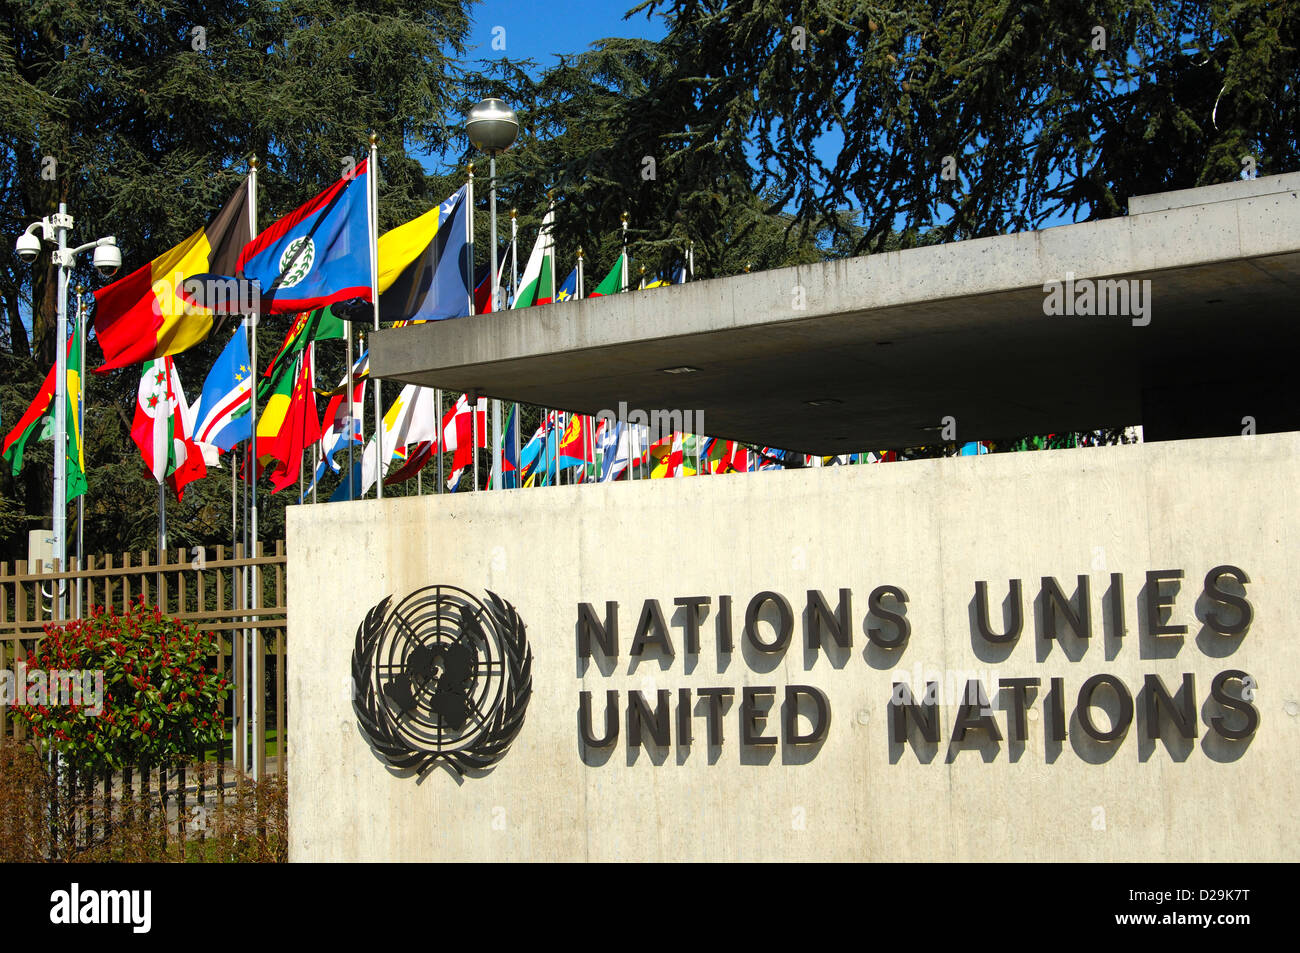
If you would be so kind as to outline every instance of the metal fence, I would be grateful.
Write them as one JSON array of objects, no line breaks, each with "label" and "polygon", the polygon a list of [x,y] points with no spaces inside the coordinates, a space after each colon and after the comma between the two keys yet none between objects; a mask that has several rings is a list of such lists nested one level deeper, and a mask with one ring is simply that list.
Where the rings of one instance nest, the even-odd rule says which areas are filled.
[{"label": "metal fence", "polygon": [[[225,725],[225,743],[195,758],[215,758],[220,779],[230,766],[238,776],[259,779],[284,769],[286,748],[285,645],[286,611],[284,540],[278,540],[270,554],[260,542],[249,556],[240,543],[230,555],[226,547],[86,557],[84,567],[74,558],[67,569],[31,571],[25,563],[0,564],[0,668],[15,671],[16,662],[34,650],[47,624],[55,621],[61,597],[66,618],[87,617],[95,605],[127,607],[138,595],[170,617],[190,622],[217,635],[220,648],[214,662],[219,673],[230,678],[234,687]],[[24,728],[0,705],[0,737],[22,739]],[[132,784],[131,774],[124,774],[122,783]]]}]

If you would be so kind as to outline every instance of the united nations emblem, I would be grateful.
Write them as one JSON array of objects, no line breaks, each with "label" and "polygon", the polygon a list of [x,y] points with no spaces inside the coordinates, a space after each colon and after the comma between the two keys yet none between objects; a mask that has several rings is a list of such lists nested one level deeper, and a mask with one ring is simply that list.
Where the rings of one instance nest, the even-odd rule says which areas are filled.
[{"label": "united nations emblem", "polygon": [[462,777],[468,771],[488,769],[502,758],[521,729],[531,690],[531,651],[525,638],[525,627],[512,605],[489,591],[484,603],[465,591],[448,585],[419,589],[393,607],[391,595],[372,608],[358,630],[352,660],[353,704],[361,729],[379,756],[395,767],[423,774],[442,763]]},{"label": "united nations emblem", "polygon": [[302,236],[291,241],[282,254],[279,261],[280,280],[277,288],[293,288],[306,277],[314,263],[315,251],[314,243],[309,236]]}]

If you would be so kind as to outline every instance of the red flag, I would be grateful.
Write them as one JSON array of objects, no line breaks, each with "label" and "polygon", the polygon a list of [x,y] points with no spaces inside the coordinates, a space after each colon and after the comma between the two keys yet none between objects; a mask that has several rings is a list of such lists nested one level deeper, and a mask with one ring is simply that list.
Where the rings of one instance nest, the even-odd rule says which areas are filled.
[{"label": "red flag", "polygon": [[146,361],[143,366],[131,434],[153,478],[161,483],[165,478],[180,501],[187,484],[206,475],[206,465],[201,451],[187,432],[186,421],[188,410],[178,374],[171,355],[159,359]]},{"label": "red flag", "polygon": [[[468,395],[462,394],[450,410],[444,415],[442,423],[442,452],[453,452],[452,470],[459,469],[470,465],[473,459],[473,451],[472,447],[474,423],[471,413]],[[479,398],[477,403],[478,437],[477,444],[479,448],[487,448],[486,421],[486,398]]]},{"label": "red flag", "polygon": [[277,433],[269,438],[258,435],[258,459],[274,458],[278,463],[271,474],[273,491],[277,492],[296,483],[300,476],[303,453],[321,438],[320,422],[317,414],[313,384],[314,344],[309,344],[301,357],[283,421]]}]

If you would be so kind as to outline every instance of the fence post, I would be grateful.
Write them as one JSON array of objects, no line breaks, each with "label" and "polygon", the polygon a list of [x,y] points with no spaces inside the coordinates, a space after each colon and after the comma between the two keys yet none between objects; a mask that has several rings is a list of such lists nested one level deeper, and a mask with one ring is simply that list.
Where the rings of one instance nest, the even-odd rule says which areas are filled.
[{"label": "fence post", "polygon": [[[253,668],[250,683],[253,690],[253,755],[254,779],[259,781],[265,776],[265,657],[266,645],[259,614],[255,619],[253,650]],[[262,608],[263,583],[260,563],[254,562],[254,610]],[[264,553],[262,541],[257,541],[255,549],[255,558],[260,559]]]},{"label": "fence post", "polygon": [[[244,708],[243,695],[246,690],[245,677],[245,628],[231,629],[232,653],[232,716],[231,720],[232,738],[232,757],[237,785],[242,784],[243,774],[245,770],[244,747]],[[245,609],[246,585],[244,581],[246,567],[243,561],[244,551],[242,541],[235,544],[236,564],[234,568],[235,596],[236,609]]]}]

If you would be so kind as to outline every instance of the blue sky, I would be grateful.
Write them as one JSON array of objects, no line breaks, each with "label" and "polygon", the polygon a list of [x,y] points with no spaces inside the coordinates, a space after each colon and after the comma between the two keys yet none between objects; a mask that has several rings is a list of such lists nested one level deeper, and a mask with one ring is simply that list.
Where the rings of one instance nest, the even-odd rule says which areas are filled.
[{"label": "blue sky", "polygon": [[[657,14],[647,17],[644,12],[624,21],[623,16],[640,0],[565,0],[559,3],[539,3],[534,0],[487,0],[471,7],[472,25],[466,62],[503,56],[535,60],[540,71],[555,66],[558,55],[581,53],[595,41],[612,36],[637,37],[658,40],[666,34],[663,19]],[[838,130],[831,129],[818,138],[817,150],[824,163],[832,165],[844,139]],[[505,51],[492,49],[494,36],[500,36],[500,29],[504,29]],[[1075,219],[1057,214],[1044,226],[1066,224]]]},{"label": "blue sky", "polygon": [[[467,56],[469,60],[507,56],[513,59],[533,59],[542,70],[557,64],[557,55],[581,53],[597,40],[612,36],[639,37],[658,40],[665,35],[664,22],[656,15],[649,19],[642,13],[626,21],[622,18],[628,10],[637,5],[636,0],[565,0],[559,3],[540,3],[535,0],[488,0],[471,7],[472,26]],[[504,28],[505,51],[493,50],[494,28]]]}]

